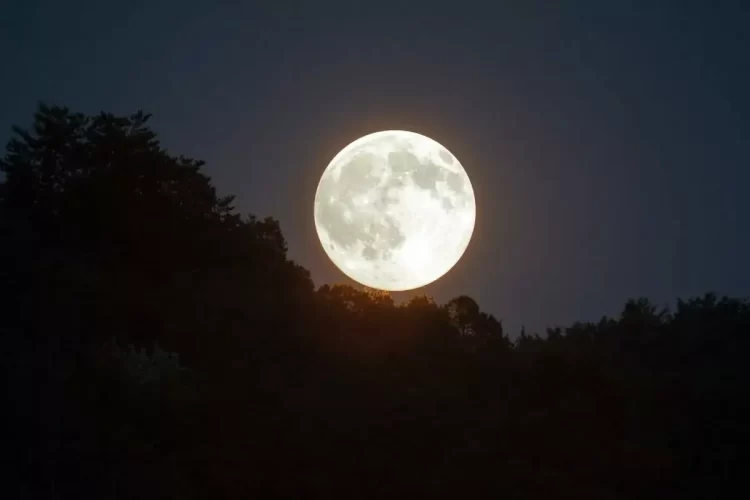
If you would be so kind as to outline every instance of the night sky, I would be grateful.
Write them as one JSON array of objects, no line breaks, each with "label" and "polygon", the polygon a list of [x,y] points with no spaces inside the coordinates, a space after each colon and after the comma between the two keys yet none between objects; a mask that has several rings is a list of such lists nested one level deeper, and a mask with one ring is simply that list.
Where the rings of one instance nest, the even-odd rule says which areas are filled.
[{"label": "night sky", "polygon": [[207,160],[206,170],[222,194],[236,194],[238,210],[279,218],[293,258],[311,271],[316,284],[350,282],[327,260],[314,231],[312,205],[318,179],[333,155],[357,137],[382,129],[407,129],[430,136],[450,149],[467,169],[477,196],[477,225],[469,248],[452,272],[423,290],[441,302],[465,293],[503,321],[513,337],[523,324],[541,333],[545,326],[616,315],[629,297],[646,296],[661,304],[709,291],[745,297],[750,289],[750,152],[750,18],[746,2],[498,2],[494,10],[459,10],[427,12],[405,3],[381,13],[382,5],[362,10],[355,1],[333,8],[331,3],[308,2],[311,10],[267,11],[221,2],[161,1],[97,2],[11,0],[0,9],[0,126],[4,143],[13,124],[29,125],[38,100],[89,113],[147,111],[154,114],[152,124],[170,152]]}]

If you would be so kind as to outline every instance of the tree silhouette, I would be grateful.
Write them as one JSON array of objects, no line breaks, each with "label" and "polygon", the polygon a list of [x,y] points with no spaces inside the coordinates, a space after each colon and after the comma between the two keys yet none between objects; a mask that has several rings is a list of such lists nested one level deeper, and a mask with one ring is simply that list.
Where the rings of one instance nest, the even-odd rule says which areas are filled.
[{"label": "tree silhouette", "polygon": [[87,115],[41,104],[29,129],[15,128],[0,167],[6,175],[0,186],[3,367],[9,384],[7,412],[13,434],[5,444],[13,482],[7,490],[11,498],[224,498],[271,497],[382,498],[408,493],[422,497],[499,496],[522,498],[727,498],[741,484],[750,410],[745,394],[749,377],[750,300],[709,295],[677,301],[673,313],[642,298],[627,301],[619,317],[548,328],[544,336],[523,329],[512,343],[499,320],[484,312],[473,298],[461,294],[443,305],[424,295],[397,304],[388,293],[345,285],[323,285],[316,290],[307,271],[287,258],[287,244],[277,220],[235,213],[232,196],[219,196],[197,160],[171,155],[161,147],[146,113]]}]

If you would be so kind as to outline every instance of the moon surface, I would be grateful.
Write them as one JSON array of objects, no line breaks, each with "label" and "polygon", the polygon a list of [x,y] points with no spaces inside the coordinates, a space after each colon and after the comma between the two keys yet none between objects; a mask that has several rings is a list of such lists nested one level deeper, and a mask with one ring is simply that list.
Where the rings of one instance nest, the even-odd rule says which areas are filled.
[{"label": "moon surface", "polygon": [[454,266],[466,250],[473,232],[476,213],[474,192],[467,174],[457,158],[436,141],[414,132],[391,130],[369,134],[351,143],[335,156],[323,173],[317,188],[314,205],[315,226],[323,248],[335,265],[350,278],[368,287],[391,291],[401,291],[422,287],[440,278]]}]

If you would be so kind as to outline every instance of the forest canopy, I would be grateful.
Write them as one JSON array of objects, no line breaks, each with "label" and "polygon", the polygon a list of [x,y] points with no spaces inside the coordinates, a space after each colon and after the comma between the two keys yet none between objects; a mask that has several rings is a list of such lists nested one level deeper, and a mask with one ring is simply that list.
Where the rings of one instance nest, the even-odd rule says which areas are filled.
[{"label": "forest canopy", "polygon": [[218,194],[199,160],[172,155],[162,147],[146,113],[89,115],[40,103],[29,128],[15,127],[1,162],[0,205],[3,361],[9,386],[11,498],[223,498],[272,497],[383,498],[405,494],[429,497],[486,494],[516,498],[724,498],[741,479],[740,458],[747,448],[750,300],[711,294],[678,300],[673,310],[660,309],[643,297],[627,301],[619,316],[510,337],[500,321],[463,294],[441,305],[425,295],[397,305],[387,293],[344,285],[314,286],[308,271],[288,258],[286,242],[277,219],[237,214],[232,196]]}]

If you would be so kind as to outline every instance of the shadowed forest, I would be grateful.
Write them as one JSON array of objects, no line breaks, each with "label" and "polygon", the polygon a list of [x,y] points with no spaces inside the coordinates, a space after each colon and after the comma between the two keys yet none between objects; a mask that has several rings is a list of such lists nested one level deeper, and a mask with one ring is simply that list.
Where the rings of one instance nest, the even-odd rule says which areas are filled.
[{"label": "shadowed forest", "polygon": [[218,194],[197,160],[168,154],[148,124],[149,114],[89,116],[41,103],[29,128],[15,128],[0,165],[5,176],[0,185],[2,311],[0,315],[9,435],[4,441],[8,499],[170,499],[472,497],[535,499],[736,498],[748,444],[750,300],[709,295],[676,301],[673,310],[661,310],[643,297],[627,301],[619,316],[531,334],[510,335],[469,296],[459,296],[442,305],[425,296],[396,305],[388,294],[341,285],[315,287],[307,270],[288,259],[285,239],[276,219],[241,215],[233,207],[233,197]]}]

